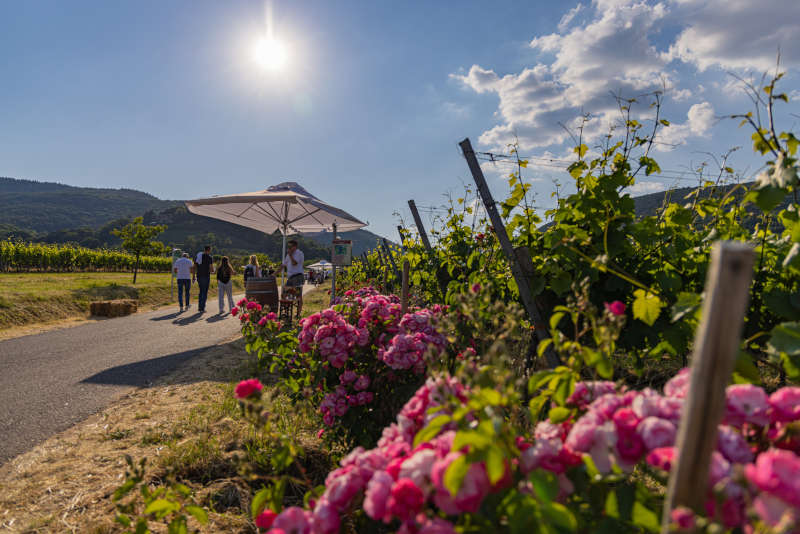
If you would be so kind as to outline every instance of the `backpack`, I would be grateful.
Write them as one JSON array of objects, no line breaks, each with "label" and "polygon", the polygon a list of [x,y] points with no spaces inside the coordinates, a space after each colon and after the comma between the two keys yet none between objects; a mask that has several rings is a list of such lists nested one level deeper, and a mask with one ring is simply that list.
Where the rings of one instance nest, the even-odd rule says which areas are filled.
[{"label": "backpack", "polygon": [[249,265],[245,267],[244,276],[244,280],[246,281],[250,278],[256,277],[255,276],[255,269],[253,266]]}]

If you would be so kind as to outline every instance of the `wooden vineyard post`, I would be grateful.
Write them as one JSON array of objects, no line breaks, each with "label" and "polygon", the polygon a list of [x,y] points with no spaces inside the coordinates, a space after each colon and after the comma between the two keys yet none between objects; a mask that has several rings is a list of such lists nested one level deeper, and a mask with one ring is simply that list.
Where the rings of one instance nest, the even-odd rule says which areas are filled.
[{"label": "wooden vineyard post", "polygon": [[[511,267],[512,273],[516,282],[523,305],[534,327],[534,335],[539,343],[548,338],[547,330],[543,328],[545,324],[544,319],[537,306],[532,295],[528,278],[521,267],[495,203],[469,140],[468,137],[459,143],[492,224],[495,233],[498,238],[505,256]],[[551,369],[561,364],[560,359],[550,345],[546,348],[544,356],[547,364]]]},{"label": "wooden vineyard post", "polygon": [[400,273],[395,263],[393,255],[390,248],[389,248],[387,239],[383,238],[381,242],[385,253],[394,272],[397,279],[400,279]]},{"label": "wooden vineyard post", "polygon": [[423,244],[428,251],[432,250],[430,243],[423,224],[421,218],[419,214],[414,200],[413,199],[408,201],[408,204],[410,209],[421,240]]},{"label": "wooden vineyard post", "polygon": [[[415,222],[421,240],[428,253],[433,254],[434,252],[432,248],[414,200],[408,200],[408,204]],[[447,293],[447,284],[448,282],[439,270],[438,261],[435,274],[442,298],[442,302],[445,301]]]},{"label": "wooden vineyard post", "polygon": [[711,262],[706,281],[702,318],[695,339],[692,357],[688,393],[684,403],[676,441],[676,462],[671,471],[662,518],[662,534],[670,531],[671,511],[678,506],[684,506],[704,514],[704,505],[707,495],[708,472],[712,453],[716,445],[719,424],[725,407],[725,392],[732,373],[739,348],[744,316],[747,308],[749,289],[753,274],[754,252],[751,246],[738,242],[717,242],[712,249]]},{"label": "wooden vineyard post", "polygon": [[401,249],[405,252],[404,242],[405,238],[404,234],[405,230],[402,226],[398,225],[397,227],[398,233],[400,240]]},{"label": "wooden vineyard post", "polygon": [[410,266],[408,260],[403,260],[402,277],[401,305],[401,312],[404,316],[408,309],[409,291],[409,274]]}]

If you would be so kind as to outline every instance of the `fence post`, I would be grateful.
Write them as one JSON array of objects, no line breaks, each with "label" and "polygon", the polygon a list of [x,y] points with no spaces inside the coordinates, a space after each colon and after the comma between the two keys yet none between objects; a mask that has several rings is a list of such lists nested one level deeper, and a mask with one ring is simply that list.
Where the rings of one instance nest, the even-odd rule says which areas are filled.
[{"label": "fence post", "polygon": [[[548,337],[547,329],[543,329],[544,319],[537,306],[531,293],[529,281],[520,264],[515,253],[503,222],[497,210],[496,204],[492,196],[469,140],[468,137],[459,143],[469,167],[488,215],[506,258],[510,265],[512,273],[517,284],[521,300],[526,311],[534,326],[534,337],[540,342]],[[551,346],[547,346],[544,356],[547,364],[551,369],[561,364],[560,359]]]},{"label": "fence post", "polygon": [[404,253],[405,252],[404,241],[405,238],[404,233],[405,230],[402,226],[398,225],[397,228],[398,233],[400,240],[401,249]]},{"label": "fence post", "polygon": [[688,393],[684,403],[676,441],[676,462],[671,471],[662,518],[662,533],[670,532],[671,512],[677,506],[685,506],[703,514],[707,493],[708,473],[712,451],[716,446],[718,427],[725,405],[725,391],[731,376],[740,344],[741,334],[753,272],[754,252],[751,246],[738,242],[716,242],[712,249],[711,262],[706,281],[702,318],[695,339],[692,358]]},{"label": "fence post", "polygon": [[401,303],[401,313],[404,314],[408,311],[409,290],[409,274],[410,266],[408,260],[403,260],[402,280]]},{"label": "fence post", "polygon": [[[335,300],[336,288],[336,272],[337,268],[335,264],[333,264],[332,267],[331,296],[330,301],[330,305],[333,306]],[[333,256],[333,242],[335,242],[337,238],[337,227],[336,223],[332,223],[332,242],[331,255]],[[302,292],[302,286],[301,288],[301,294]],[[288,274],[288,267],[287,272]]]},{"label": "fence post", "polygon": [[[408,201],[408,204],[415,222],[421,240],[426,249],[430,254],[434,253],[419,214],[414,199]],[[435,266],[436,270],[434,274],[442,296],[442,302],[444,303],[447,293],[447,285],[449,281],[444,276],[440,269],[437,261]]]},{"label": "fence post", "polygon": [[414,201],[413,199],[407,201],[410,209],[421,240],[423,244],[428,251],[433,250],[430,243],[420,216]]},{"label": "fence post", "polygon": [[385,253],[391,265],[397,279],[400,279],[400,274],[394,260],[393,255],[390,248],[389,248],[387,239],[383,238],[381,242]]}]

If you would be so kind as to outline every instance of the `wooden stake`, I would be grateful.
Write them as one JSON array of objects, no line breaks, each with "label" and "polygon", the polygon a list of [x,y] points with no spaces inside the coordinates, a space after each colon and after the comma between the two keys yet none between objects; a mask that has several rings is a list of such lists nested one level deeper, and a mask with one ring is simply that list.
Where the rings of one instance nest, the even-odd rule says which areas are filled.
[{"label": "wooden stake", "polygon": [[400,238],[400,242],[401,248],[404,252],[405,250],[404,242],[405,236],[405,231],[403,227],[399,225],[397,227],[398,234]]},{"label": "wooden stake", "polygon": [[387,239],[383,237],[382,241],[382,245],[385,253],[390,263],[395,274],[396,279],[400,279],[400,273],[395,263],[391,249],[389,248]]},{"label": "wooden stake", "polygon": [[411,211],[421,240],[426,249],[430,251],[432,248],[427,235],[423,224],[414,201],[413,199],[408,201],[408,204]]},{"label": "wooden stake", "polygon": [[[495,233],[498,238],[505,256],[510,265],[512,273],[517,284],[521,300],[534,327],[534,334],[539,343],[548,337],[547,331],[543,329],[544,319],[537,306],[531,293],[529,281],[518,260],[502,220],[471,145],[470,141],[467,137],[459,144],[466,159],[484,205],[489,216]],[[547,365],[553,368],[561,364],[560,359],[551,346],[548,346],[544,354]]]},{"label": "wooden stake", "polygon": [[677,460],[671,472],[662,520],[662,533],[668,533],[673,509],[679,506],[685,506],[705,515],[704,504],[707,497],[708,474],[711,456],[717,441],[718,428],[725,406],[725,391],[731,377],[740,344],[744,316],[746,311],[755,255],[751,246],[738,242],[717,242],[712,249],[710,268],[707,277],[701,323],[696,334],[691,364],[689,391],[683,406],[676,442]]},{"label": "wooden stake", "polygon": [[401,303],[401,310],[402,314],[406,313],[408,309],[409,291],[409,274],[410,266],[408,260],[403,260],[402,280]]}]

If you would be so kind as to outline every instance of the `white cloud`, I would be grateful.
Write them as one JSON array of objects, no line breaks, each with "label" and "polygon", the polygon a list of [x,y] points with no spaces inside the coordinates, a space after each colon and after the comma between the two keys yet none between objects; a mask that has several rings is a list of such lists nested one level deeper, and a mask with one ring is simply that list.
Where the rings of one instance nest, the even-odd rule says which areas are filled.
[{"label": "white cloud", "polygon": [[654,145],[656,150],[663,152],[667,152],[673,150],[678,146],[686,143],[686,139],[690,137],[708,137],[715,120],[714,108],[708,101],[692,105],[687,113],[687,121],[681,124],[674,123],[667,127],[662,128],[657,135],[658,144]]},{"label": "white cloud", "polygon": [[720,67],[724,69],[754,69],[760,72],[771,71],[775,69],[778,50],[785,52],[780,63],[785,67],[800,65],[800,56],[796,53],[800,46],[800,2],[793,0],[684,0],[674,2],[685,27],[670,48],[667,54],[670,58],[693,64],[702,71],[712,67]]},{"label": "white cloud", "polygon": [[[696,75],[695,69],[737,69],[738,75],[747,78],[753,71],[773,67],[778,46],[784,51],[783,66],[798,64],[800,51],[792,58],[787,57],[800,48],[800,0],[593,0],[590,4],[579,4],[565,12],[555,33],[533,36],[529,46],[540,53],[536,64],[512,73],[498,72],[486,65],[474,65],[465,72],[450,75],[477,93],[497,95],[499,102],[495,117],[496,123],[481,134],[477,144],[491,151],[502,150],[517,138],[523,150],[546,149],[557,152],[573,144],[565,126],[574,132],[585,114],[591,113],[591,120],[584,125],[583,141],[591,147],[620,120],[618,105],[612,94],[627,98],[636,97],[642,105],[633,114],[641,123],[651,118],[641,95],[665,90],[668,104],[689,106],[685,121],[661,130],[658,150],[669,151],[693,138],[709,136],[714,122],[714,99],[722,92],[729,95],[741,95],[740,83],[731,77],[720,83]],[[674,107],[663,111],[674,113]]]},{"label": "white cloud", "polygon": [[[466,74],[450,75],[478,93],[495,92],[499,97],[498,124],[481,135],[479,142],[494,149],[504,146],[517,136],[524,147],[559,146],[570,138],[562,125],[575,129],[584,111],[590,111],[596,119],[585,126],[584,137],[591,140],[606,132],[610,122],[617,119],[617,105],[610,93],[631,96],[654,91],[672,83],[665,71],[667,59],[649,42],[648,33],[668,12],[662,3],[650,5],[643,1],[595,0],[595,17],[588,24],[565,31],[534,38],[529,46],[541,52],[554,54],[555,58],[551,65],[540,64],[524,69],[519,73],[500,76],[495,71],[474,64]],[[571,11],[565,17],[568,23],[574,16]]]},{"label": "white cloud", "polygon": [[580,3],[573,8],[568,11],[561,19],[557,27],[560,32],[564,32],[568,28],[570,24],[578,13],[583,9],[583,5]]},{"label": "white cloud", "polygon": [[673,100],[678,101],[682,101],[687,100],[693,96],[692,91],[688,89],[674,89],[670,94]]},{"label": "white cloud", "polygon": [[667,189],[667,185],[661,182],[645,181],[639,181],[626,189],[626,191],[635,195],[641,195],[664,191]]}]

